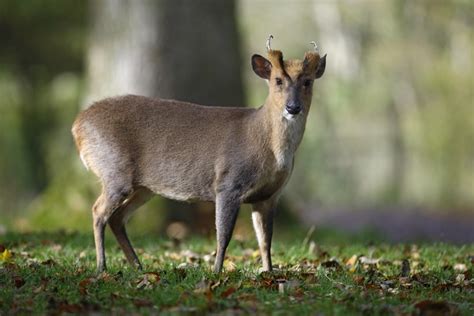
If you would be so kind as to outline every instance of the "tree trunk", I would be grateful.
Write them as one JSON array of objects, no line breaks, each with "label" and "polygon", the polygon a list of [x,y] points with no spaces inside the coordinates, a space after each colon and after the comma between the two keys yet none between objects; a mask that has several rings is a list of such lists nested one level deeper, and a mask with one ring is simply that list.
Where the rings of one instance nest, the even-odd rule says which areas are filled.
[{"label": "tree trunk", "polygon": [[[200,1],[170,0],[159,1],[103,0],[105,1],[90,1],[92,22],[87,68],[88,74],[88,88],[84,103],[85,108],[93,101],[109,96],[133,93],[153,97],[170,98],[199,103],[207,105],[234,106],[242,105],[244,100],[240,62],[239,43],[235,15],[235,1]],[[167,201],[167,222],[178,220],[186,222],[193,230],[204,231],[213,226],[213,209],[207,204],[190,205]],[[206,227],[196,227],[196,218]]]}]

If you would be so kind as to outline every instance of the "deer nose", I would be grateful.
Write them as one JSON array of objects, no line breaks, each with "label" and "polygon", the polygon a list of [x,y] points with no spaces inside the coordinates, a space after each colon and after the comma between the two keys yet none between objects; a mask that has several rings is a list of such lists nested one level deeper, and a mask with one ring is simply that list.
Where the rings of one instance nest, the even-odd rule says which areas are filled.
[{"label": "deer nose", "polygon": [[286,104],[286,111],[290,114],[294,115],[299,113],[301,110],[301,105],[299,103],[291,101]]}]

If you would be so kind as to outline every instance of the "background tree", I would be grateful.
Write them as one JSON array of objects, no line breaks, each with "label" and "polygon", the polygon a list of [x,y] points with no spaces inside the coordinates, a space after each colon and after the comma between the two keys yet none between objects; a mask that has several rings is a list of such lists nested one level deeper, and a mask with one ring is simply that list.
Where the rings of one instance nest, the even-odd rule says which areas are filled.
[{"label": "background tree", "polygon": [[[90,173],[85,172],[75,152],[70,132],[71,125],[79,110],[94,100],[111,95],[133,93],[180,99],[213,105],[261,105],[267,93],[267,87],[251,70],[247,59],[254,53],[265,54],[264,42],[270,32],[275,36],[274,47],[283,49],[287,58],[299,58],[309,47],[309,42],[315,40],[328,56],[327,73],[317,84],[303,142],[298,151],[294,173],[284,192],[285,203],[304,223],[329,222],[316,216],[336,214],[352,223],[365,212],[374,218],[382,213],[401,214],[400,223],[423,222],[408,218],[408,214],[423,213],[428,217],[460,217],[472,219],[474,207],[474,168],[473,63],[472,3],[461,0],[429,2],[398,1],[302,1],[286,1],[270,6],[268,1],[241,0],[227,1],[64,1],[45,0],[40,3],[5,0],[0,2],[0,97],[0,227],[53,229],[61,227],[90,231],[90,208],[100,188]],[[155,204],[137,214],[131,226],[143,232],[155,230],[161,213],[155,210],[170,208],[157,198]],[[207,219],[212,226],[212,212],[207,217],[185,212],[195,219]],[[174,212],[170,221],[180,220],[179,212]],[[244,209],[241,223],[249,218]],[[241,55],[246,63],[238,63]],[[247,93],[243,101],[242,89]]]},{"label": "background tree", "polygon": [[[119,94],[137,94],[153,97],[176,99],[208,105],[225,106],[239,106],[244,104],[244,97],[241,73],[239,37],[237,30],[234,1],[189,1],[181,0],[151,1],[107,0],[90,2],[92,21],[90,40],[87,58],[87,78],[88,86],[84,107],[90,105],[90,101]],[[167,201],[163,208],[167,212],[168,222],[177,220],[194,223],[190,227],[198,231],[213,226],[213,214],[211,206],[203,203],[196,204],[185,204]]]}]

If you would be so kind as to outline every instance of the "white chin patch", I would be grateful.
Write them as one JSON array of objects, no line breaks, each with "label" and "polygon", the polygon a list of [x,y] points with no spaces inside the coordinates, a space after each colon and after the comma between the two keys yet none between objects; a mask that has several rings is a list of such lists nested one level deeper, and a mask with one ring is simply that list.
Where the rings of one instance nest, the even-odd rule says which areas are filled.
[{"label": "white chin patch", "polygon": [[296,119],[296,116],[298,116],[290,113],[285,109],[283,112],[283,117],[288,120],[292,120]]}]

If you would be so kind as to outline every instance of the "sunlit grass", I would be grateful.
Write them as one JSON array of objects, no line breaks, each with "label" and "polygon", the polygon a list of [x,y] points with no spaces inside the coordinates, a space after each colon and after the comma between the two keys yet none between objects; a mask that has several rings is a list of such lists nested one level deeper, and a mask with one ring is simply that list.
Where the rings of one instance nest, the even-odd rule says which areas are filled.
[{"label": "sunlit grass", "polygon": [[[126,313],[137,310],[148,313],[197,312],[291,313],[310,314],[318,313],[343,315],[364,313],[377,314],[398,314],[414,312],[416,304],[425,300],[441,302],[438,307],[467,314],[474,312],[472,269],[474,245],[457,246],[446,244],[390,244],[373,240],[366,235],[343,239],[332,231],[316,233],[305,241],[305,232],[295,233],[293,238],[276,239],[273,251],[275,272],[261,272],[256,242],[252,240],[234,240],[228,249],[224,273],[218,276],[211,273],[215,240],[198,237],[189,238],[183,241],[173,241],[150,235],[136,236],[132,239],[145,268],[142,272],[131,269],[114,240],[108,237],[106,246],[109,271],[98,276],[95,271],[95,256],[91,234],[57,232],[53,233],[11,234],[2,237],[0,244],[14,254],[11,258],[0,263],[0,313],[100,312]],[[410,271],[402,272],[402,260],[409,261]]]}]

